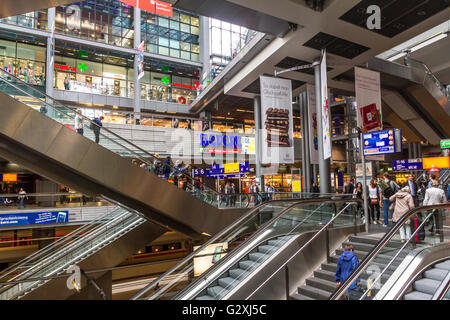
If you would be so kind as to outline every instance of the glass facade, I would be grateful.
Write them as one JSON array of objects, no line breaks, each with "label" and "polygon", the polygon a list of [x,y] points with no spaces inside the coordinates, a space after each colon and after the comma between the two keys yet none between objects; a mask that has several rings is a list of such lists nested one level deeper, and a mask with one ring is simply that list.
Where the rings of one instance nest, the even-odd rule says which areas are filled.
[{"label": "glass facade", "polygon": [[0,40],[0,68],[30,84],[41,86],[45,86],[45,70],[46,48],[42,46],[33,45],[12,41]]},{"label": "glass facade", "polygon": [[32,12],[19,15],[0,19],[0,22],[3,23],[11,24],[23,27],[30,28],[34,29],[47,30],[47,10],[43,9],[45,10],[40,10]]},{"label": "glass facade", "polygon": [[141,39],[146,43],[146,51],[157,54],[194,61],[199,61],[199,18],[188,13],[174,9],[172,18],[155,15],[145,11],[141,11]]}]

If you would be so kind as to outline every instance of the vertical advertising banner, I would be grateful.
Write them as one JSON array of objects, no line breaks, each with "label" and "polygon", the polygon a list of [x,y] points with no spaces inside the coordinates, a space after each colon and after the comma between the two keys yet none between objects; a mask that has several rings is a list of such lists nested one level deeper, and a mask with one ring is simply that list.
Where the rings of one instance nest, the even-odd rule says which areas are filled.
[{"label": "vertical advertising banner", "polygon": [[144,41],[142,41],[138,48],[137,61],[138,75],[138,79],[141,79],[144,75]]},{"label": "vertical advertising banner", "polygon": [[262,76],[260,77],[261,99],[261,116],[262,126],[261,139],[262,151],[261,162],[265,164],[294,163],[293,123],[292,98],[292,91],[291,80]]},{"label": "vertical advertising banner", "polygon": [[311,164],[318,164],[318,132],[317,121],[318,121],[316,109],[316,99],[315,86],[313,85],[307,84],[308,113],[309,129],[308,127],[310,140],[309,142],[310,154],[310,160]]},{"label": "vertical advertising banner", "polygon": [[322,106],[322,128],[323,150],[324,160],[331,158],[331,140],[330,117],[329,103],[328,96],[327,73],[326,50],[322,50],[322,60],[320,68],[321,70],[321,84]]},{"label": "vertical advertising banner", "polygon": [[357,125],[365,131],[375,131],[382,130],[382,111],[381,96],[380,77],[380,73],[373,71],[357,67],[355,67],[355,87],[357,106],[358,109],[357,114]]},{"label": "vertical advertising banner", "polygon": [[50,66],[52,66],[54,62],[54,51],[55,45],[54,36],[55,26],[55,22],[52,22],[52,24],[50,28],[50,33],[51,31],[50,38]]}]

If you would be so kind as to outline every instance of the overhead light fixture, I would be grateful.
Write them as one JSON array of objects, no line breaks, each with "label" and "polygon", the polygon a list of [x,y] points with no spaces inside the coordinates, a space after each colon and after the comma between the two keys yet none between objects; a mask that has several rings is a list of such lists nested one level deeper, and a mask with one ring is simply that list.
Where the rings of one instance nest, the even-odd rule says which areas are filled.
[{"label": "overhead light fixture", "polygon": [[405,49],[404,51],[393,56],[387,59],[389,61],[394,61],[407,55],[409,51],[411,53],[412,53],[421,49],[436,42],[445,38],[449,35],[449,32],[442,32],[414,46],[409,49]]}]

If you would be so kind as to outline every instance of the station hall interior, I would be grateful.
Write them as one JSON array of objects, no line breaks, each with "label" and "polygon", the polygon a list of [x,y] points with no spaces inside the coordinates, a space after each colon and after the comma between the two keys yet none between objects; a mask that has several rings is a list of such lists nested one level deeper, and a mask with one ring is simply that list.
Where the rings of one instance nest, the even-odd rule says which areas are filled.
[{"label": "station hall interior", "polygon": [[2,0],[0,7],[0,300],[449,300],[450,291],[450,0],[442,0],[229,0],[46,0],[24,1]]}]

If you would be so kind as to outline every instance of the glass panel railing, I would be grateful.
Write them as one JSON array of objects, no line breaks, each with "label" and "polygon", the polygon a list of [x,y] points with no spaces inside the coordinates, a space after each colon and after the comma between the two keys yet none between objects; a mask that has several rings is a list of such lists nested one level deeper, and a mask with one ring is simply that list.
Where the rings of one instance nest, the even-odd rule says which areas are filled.
[{"label": "glass panel railing", "polygon": [[[138,293],[131,299],[165,299],[174,295],[193,281],[199,276],[200,271],[194,268],[194,261],[203,258],[212,262],[206,265],[207,267],[200,272],[205,271],[227,254],[231,252],[253,234],[266,223],[278,215],[289,207],[299,202],[299,200],[287,200],[283,201],[270,201],[258,206],[251,210],[244,216],[202,245],[178,264],[169,270]],[[316,208],[318,203],[312,203],[310,208]]]},{"label": "glass panel railing", "polygon": [[[238,248],[226,256],[212,268],[197,278],[195,282],[173,298],[185,300],[194,299],[206,300],[222,298],[247,277],[266,260],[281,249],[287,243],[303,233],[320,229],[339,214],[333,222],[333,227],[338,227],[346,225],[356,225],[358,219],[356,212],[356,202],[350,209],[350,204],[346,204],[347,200],[339,200],[323,199],[322,201],[312,200],[299,202],[285,209],[253,234]],[[337,211],[341,204],[345,205],[341,212]]]},{"label": "glass panel railing", "polygon": [[99,225],[88,232],[69,237],[65,237],[64,245],[59,244],[58,248],[54,247],[53,250],[47,250],[47,254],[43,254],[38,260],[35,256],[32,263],[28,262],[28,266],[18,275],[9,279],[9,281],[22,281],[18,284],[9,285],[2,289],[0,293],[0,299],[14,299],[39,286],[49,280],[26,281],[31,279],[52,277],[60,273],[71,265],[75,264],[98,250],[105,245],[113,241],[125,233],[144,222],[144,218],[120,208],[107,217],[114,216],[114,218],[103,224]]},{"label": "glass panel railing", "polygon": [[421,207],[410,211],[403,216],[394,226],[389,232],[387,232],[374,248],[331,296],[330,299],[367,300],[377,299],[377,295],[386,283],[394,284],[397,280],[395,272],[409,254],[413,254],[416,249],[424,249],[436,246],[450,241],[450,235],[444,227],[443,221],[448,221],[449,216],[450,204]]}]

